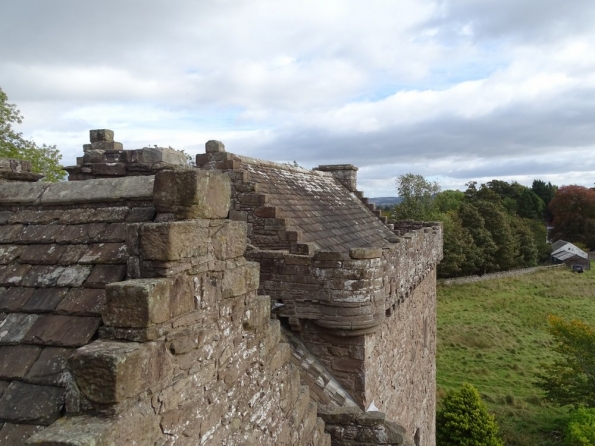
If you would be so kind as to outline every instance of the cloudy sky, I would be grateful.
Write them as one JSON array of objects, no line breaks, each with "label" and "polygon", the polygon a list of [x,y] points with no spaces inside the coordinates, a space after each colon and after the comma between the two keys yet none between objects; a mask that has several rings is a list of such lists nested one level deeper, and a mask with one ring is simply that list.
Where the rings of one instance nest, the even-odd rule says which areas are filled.
[{"label": "cloudy sky", "polygon": [[529,185],[535,177],[558,184],[595,184],[595,2],[591,0],[299,0],[169,0],[101,0],[2,0],[0,7],[0,86],[26,118],[19,130],[39,143],[56,144],[63,154],[64,165],[74,164],[92,128],[111,128],[127,150],[154,144],[179,148],[193,154],[203,152],[207,139],[221,139],[229,152],[311,167],[321,164],[351,163],[359,166],[359,185],[369,197],[395,195],[394,177],[411,171],[436,180],[445,188],[463,188],[466,181],[513,180]]}]

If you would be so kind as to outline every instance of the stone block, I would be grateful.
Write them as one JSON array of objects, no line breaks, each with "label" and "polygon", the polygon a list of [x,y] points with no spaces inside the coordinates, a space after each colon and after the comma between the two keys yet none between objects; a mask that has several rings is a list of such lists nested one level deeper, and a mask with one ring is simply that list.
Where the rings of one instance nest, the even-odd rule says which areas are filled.
[{"label": "stone block", "polygon": [[93,129],[95,130],[90,130],[90,142],[92,143],[102,141],[113,141],[114,137],[114,133],[112,130],[106,129]]},{"label": "stone block", "polygon": [[154,385],[161,379],[166,367],[166,360],[163,345],[152,342],[143,344],[128,342],[104,341],[96,341],[77,350],[71,360],[72,369],[77,384],[83,395],[93,402],[107,404],[119,403],[130,397],[138,394]]},{"label": "stone block", "polygon": [[203,218],[210,219],[227,217],[230,208],[231,190],[231,183],[227,176],[219,172],[190,169],[192,170],[162,171],[156,174],[154,189],[154,203],[158,212],[173,213],[177,219],[190,219]]},{"label": "stone block", "polygon": [[253,330],[265,326],[265,325],[271,317],[270,312],[271,307],[270,304],[270,296],[257,296],[250,304],[244,315],[244,329]]},{"label": "stone block", "polygon": [[111,141],[98,141],[91,144],[93,150],[97,150],[105,152],[110,151],[122,151],[123,149],[123,144],[119,142]]},{"label": "stone block", "polygon": [[83,164],[94,163],[99,163],[103,162],[103,154],[104,152],[100,150],[87,150],[84,154],[82,162]]},{"label": "stone block", "polygon": [[214,256],[219,260],[224,260],[231,259],[242,256],[246,248],[247,232],[247,224],[240,222],[225,220],[221,226],[210,228],[210,235]]},{"label": "stone block", "polygon": [[99,163],[91,165],[91,173],[94,175],[109,176],[120,177],[126,175],[126,164],[114,162],[115,163]]},{"label": "stone block", "polygon": [[145,260],[172,261],[180,260],[186,258],[205,256],[207,253],[207,242],[209,233],[208,222],[204,221],[183,221],[181,222],[151,223],[143,225],[141,229],[140,239],[140,243],[142,254]]},{"label": "stone block", "polygon": [[0,183],[0,203],[5,204],[23,204],[31,205],[37,203],[45,190],[49,187],[49,183],[29,183],[19,182],[17,183]]},{"label": "stone block", "polygon": [[350,248],[349,254],[352,259],[365,259],[382,258],[382,248]]},{"label": "stone block", "polygon": [[186,156],[183,152],[171,148],[153,147],[146,147],[141,149],[126,151],[125,156],[126,162],[131,163],[151,164],[160,163],[169,164],[175,166],[188,166],[188,161]]},{"label": "stone block", "polygon": [[[83,182],[70,182],[54,183],[45,187],[47,188],[41,197],[41,204],[51,205],[56,204],[95,203],[99,202],[104,203],[134,200],[152,200],[153,185],[154,179],[152,176],[136,176],[130,177],[88,180]],[[4,187],[0,187],[0,202],[3,188]]]},{"label": "stone block", "polygon": [[212,153],[225,152],[225,148],[224,144],[220,141],[214,140],[208,140],[205,145],[205,149],[206,153]]},{"label": "stone block", "polygon": [[106,292],[107,304],[103,316],[104,323],[108,326],[120,327],[141,328],[147,327],[167,321],[170,317],[170,306],[172,282],[167,279],[137,279],[106,285]]}]

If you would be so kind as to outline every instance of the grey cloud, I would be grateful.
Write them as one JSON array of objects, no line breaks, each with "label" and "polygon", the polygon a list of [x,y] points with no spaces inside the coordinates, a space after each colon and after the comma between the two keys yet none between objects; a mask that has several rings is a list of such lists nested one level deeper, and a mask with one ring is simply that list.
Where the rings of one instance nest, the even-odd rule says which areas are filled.
[{"label": "grey cloud", "polygon": [[[478,40],[503,38],[509,40],[536,41],[541,43],[555,41],[590,30],[595,19],[595,4],[589,0],[569,0],[565,1],[551,0],[441,0],[434,19],[425,24],[424,26],[440,28],[439,36],[450,40],[467,39]],[[473,36],[463,35],[461,30],[466,26],[470,26],[473,32]]]}]

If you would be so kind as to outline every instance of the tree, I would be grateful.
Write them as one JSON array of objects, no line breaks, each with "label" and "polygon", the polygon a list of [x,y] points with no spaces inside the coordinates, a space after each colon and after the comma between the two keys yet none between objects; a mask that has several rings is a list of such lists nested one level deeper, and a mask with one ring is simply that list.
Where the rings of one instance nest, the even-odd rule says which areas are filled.
[{"label": "tree", "polygon": [[433,201],[433,197],[440,191],[440,187],[437,182],[429,182],[421,175],[417,175],[410,173],[397,177],[396,184],[399,195],[402,199],[401,203],[395,206],[395,215],[397,219],[430,220],[435,216]]},{"label": "tree", "polygon": [[0,158],[12,158],[30,161],[32,164],[32,171],[43,174],[45,181],[58,181],[64,178],[65,174],[59,163],[62,156],[56,147],[47,145],[37,146],[33,141],[25,139],[21,133],[15,131],[12,126],[21,123],[23,119],[19,111],[14,104],[9,104],[7,96],[0,87]]},{"label": "tree", "polygon": [[565,439],[568,446],[595,446],[595,409],[578,408],[571,415],[568,425]]},{"label": "tree", "polygon": [[446,213],[450,211],[454,211],[458,209],[462,203],[465,196],[463,192],[456,190],[445,190],[435,195],[434,200],[434,205],[437,211],[442,213]]},{"label": "tree", "polygon": [[453,211],[441,215],[441,220],[443,223],[443,259],[438,265],[438,273],[439,277],[453,277],[468,274],[472,274],[477,271],[481,263],[482,255],[481,251],[474,243],[473,238],[468,230],[462,226],[461,220],[457,212]]},{"label": "tree", "polygon": [[476,389],[471,384],[464,384],[460,390],[449,392],[444,398],[436,415],[436,436],[437,444],[441,446],[504,446],[498,434],[498,426],[493,416],[489,414]]},{"label": "tree", "polygon": [[548,400],[562,406],[567,405],[595,407],[595,354],[595,327],[577,320],[569,322],[550,314],[549,319],[549,331],[555,342],[554,351],[560,356],[551,364],[544,364],[541,371],[537,376],[536,385],[544,391]]},{"label": "tree", "polygon": [[549,206],[550,202],[553,198],[558,188],[557,186],[551,184],[551,182],[546,183],[541,180],[538,179],[534,180],[531,188],[534,193],[540,198],[541,198],[545,205],[544,217],[549,221],[554,217],[549,210]]},{"label": "tree", "polygon": [[494,241],[490,232],[486,228],[485,221],[476,207],[471,204],[463,203],[458,212],[462,225],[470,234],[473,240],[473,244],[478,248],[477,256],[473,260],[475,267],[474,273],[483,273],[494,270],[496,265],[495,256],[498,248]]},{"label": "tree", "polygon": [[572,242],[579,242],[583,243],[591,248],[595,248],[595,190],[576,185],[562,186],[556,193],[550,204],[550,209],[554,217],[553,224],[552,236],[555,240],[562,239]]}]

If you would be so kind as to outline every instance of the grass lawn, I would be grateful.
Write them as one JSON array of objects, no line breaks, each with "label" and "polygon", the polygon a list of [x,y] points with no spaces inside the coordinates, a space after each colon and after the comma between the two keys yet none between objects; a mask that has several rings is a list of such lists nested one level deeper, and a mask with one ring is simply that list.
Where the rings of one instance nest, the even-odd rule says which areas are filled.
[{"label": "grass lawn", "polygon": [[595,266],[581,275],[564,268],[550,269],[522,276],[463,285],[438,286],[438,335],[437,376],[438,396],[467,382],[476,386],[490,410],[496,417],[507,445],[538,446],[561,445],[568,411],[545,403],[539,390],[532,385],[535,373],[542,363],[552,361],[551,339],[547,331],[547,314],[553,314],[568,319],[579,319],[595,326]]}]

